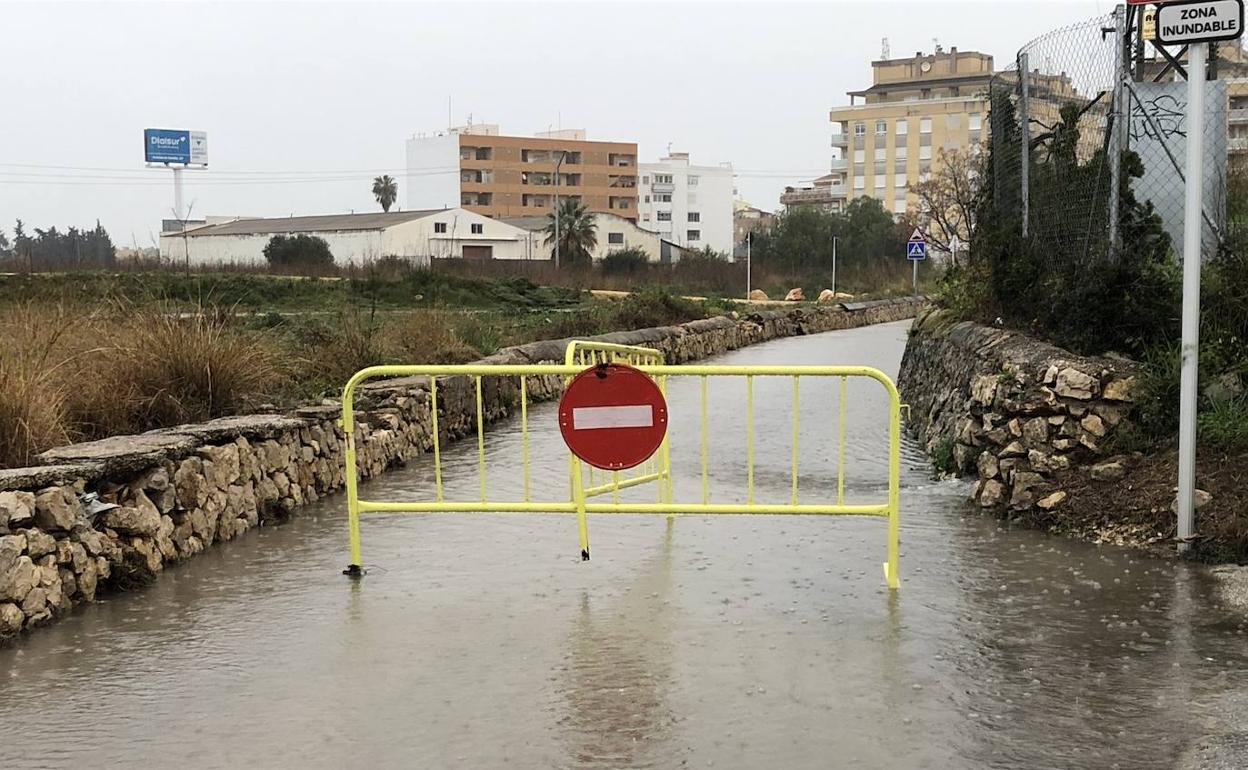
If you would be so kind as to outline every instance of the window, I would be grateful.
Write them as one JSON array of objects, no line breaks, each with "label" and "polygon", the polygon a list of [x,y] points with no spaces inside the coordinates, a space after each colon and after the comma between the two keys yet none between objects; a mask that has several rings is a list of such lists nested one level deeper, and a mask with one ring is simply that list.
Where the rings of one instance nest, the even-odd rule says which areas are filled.
[{"label": "window", "polygon": [[665,193],[663,194],[656,194],[653,196],[655,202],[671,202],[671,193]]},{"label": "window", "polygon": [[687,217],[687,222],[700,222],[700,212],[688,212]]},{"label": "window", "polygon": [[861,163],[865,161],[865,150],[859,149],[854,151],[854,163]]},{"label": "window", "polygon": [[698,186],[699,182],[699,177],[695,175],[691,175],[687,177],[687,186],[692,187]]},{"label": "window", "polygon": [[447,224],[444,222],[434,222],[434,233],[447,233]]},{"label": "window", "polygon": [[877,147],[874,151],[874,160],[878,162],[879,161],[884,161],[886,156],[886,148],[881,147]]},{"label": "window", "polygon": [[885,177],[881,174],[876,174],[874,177],[874,187],[877,189],[883,189],[885,186]]},{"label": "window", "polygon": [[650,213],[646,213],[642,215],[642,221],[645,222],[649,222],[650,220]]},{"label": "window", "polygon": [[660,211],[656,213],[656,220],[661,222],[666,221],[671,222],[671,211]]},{"label": "window", "polygon": [[623,233],[612,232],[608,234],[608,244],[624,244],[624,237]]},{"label": "window", "polygon": [[855,137],[860,137],[865,136],[865,124],[862,122],[856,122],[854,125],[854,133]]},{"label": "window", "polygon": [[649,195],[645,195],[644,198],[644,202],[646,203],[650,203],[651,201],[651,196]]},{"label": "window", "polygon": [[895,147],[894,154],[894,158],[897,160],[903,160],[907,159],[908,152],[908,148],[904,145],[899,145]]},{"label": "window", "polygon": [[905,188],[907,185],[907,178],[906,173],[894,174],[894,183],[896,188]]},{"label": "window", "polygon": [[968,129],[971,131],[979,131],[982,127],[982,118],[980,114],[976,113],[973,113],[968,116]]},{"label": "window", "polygon": [[865,181],[864,177],[860,176],[854,176],[854,190],[860,190],[864,189],[865,185]]},{"label": "window", "polygon": [[642,179],[642,183],[645,184],[649,184],[650,180],[649,176],[647,175],[643,175]]},{"label": "window", "polygon": [[483,234],[483,223],[472,223],[471,226],[471,234]]},{"label": "window", "polygon": [[930,145],[926,146],[922,146],[918,149],[920,150],[919,155],[920,160],[930,160],[932,156],[931,153],[931,146]]},{"label": "window", "polygon": [[700,240],[700,230],[687,230],[687,241],[691,242]]},{"label": "window", "polygon": [[864,175],[865,171],[865,164],[861,163],[855,163],[853,167],[853,174],[856,176],[860,176]]},{"label": "window", "polygon": [[901,199],[894,201],[893,208],[894,213],[898,214],[902,214],[906,213],[907,209],[907,201],[904,199]]},{"label": "window", "polygon": [[920,118],[920,134],[930,134],[932,125],[930,118]]},{"label": "window", "polygon": [[887,134],[887,121],[883,120],[877,120],[875,124],[875,134],[878,136],[882,136]]},{"label": "window", "polygon": [[673,183],[673,179],[672,175],[668,174],[655,174],[654,177],[654,182],[657,186],[657,184],[669,184],[669,185]]},{"label": "window", "polygon": [[908,120],[904,118],[896,120],[896,125],[895,132],[897,136],[905,136],[908,132]]}]

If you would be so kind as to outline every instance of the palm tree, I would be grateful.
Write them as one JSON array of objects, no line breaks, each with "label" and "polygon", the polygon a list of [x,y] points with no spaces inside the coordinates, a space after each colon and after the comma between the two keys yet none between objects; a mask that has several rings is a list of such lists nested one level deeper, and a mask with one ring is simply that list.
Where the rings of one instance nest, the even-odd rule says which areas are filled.
[{"label": "palm tree", "polygon": [[[560,201],[558,222],[560,259],[563,264],[589,263],[592,259],[591,252],[597,246],[596,227],[596,216],[587,210],[584,205],[575,199],[568,198]],[[555,214],[553,210],[548,216],[548,223],[545,229],[546,235],[545,244],[553,247],[555,240]]]},{"label": "palm tree", "polygon": [[383,175],[374,178],[373,183],[372,192],[377,201],[382,207],[384,212],[388,212],[391,206],[397,198],[397,182],[389,175]]}]

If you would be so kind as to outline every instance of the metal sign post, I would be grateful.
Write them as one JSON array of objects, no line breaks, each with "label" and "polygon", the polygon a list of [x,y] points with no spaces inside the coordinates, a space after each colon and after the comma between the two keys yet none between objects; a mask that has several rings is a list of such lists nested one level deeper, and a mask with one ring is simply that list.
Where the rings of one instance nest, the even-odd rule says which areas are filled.
[{"label": "metal sign post", "polygon": [[907,242],[907,257],[912,263],[912,283],[913,295],[917,298],[918,294],[917,289],[917,279],[918,263],[926,259],[927,253],[927,246],[926,239],[919,228],[915,228]]},{"label": "metal sign post", "polygon": [[1177,519],[1177,533],[1180,551],[1186,550],[1194,531],[1195,485],[1195,460],[1197,424],[1201,249],[1202,231],[1201,211],[1203,192],[1206,44],[1200,43],[1189,48],[1185,200],[1183,243],[1183,299],[1181,329],[1181,379]]},{"label": "metal sign post", "polygon": [[1202,260],[1204,164],[1205,95],[1208,43],[1239,38],[1243,34],[1244,12],[1242,0],[1195,0],[1160,5],[1156,18],[1157,41],[1167,45],[1184,44],[1189,46],[1186,130],[1185,204],[1183,238],[1183,299],[1181,329],[1181,377],[1178,482],[1176,506],[1178,549],[1186,551],[1194,534],[1200,306],[1200,277]]}]

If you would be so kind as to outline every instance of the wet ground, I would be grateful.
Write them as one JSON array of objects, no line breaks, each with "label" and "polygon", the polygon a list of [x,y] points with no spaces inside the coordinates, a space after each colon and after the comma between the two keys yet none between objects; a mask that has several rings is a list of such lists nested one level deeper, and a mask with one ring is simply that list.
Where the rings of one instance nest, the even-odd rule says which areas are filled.
[{"label": "wet ground", "polygon": [[[111,597],[0,652],[0,767],[410,768],[997,768],[1165,768],[1175,766],[1197,738],[1224,729],[1245,683],[1248,648],[1241,622],[1216,607],[1205,574],[1181,564],[1004,527],[964,507],[965,484],[932,481],[923,457],[909,445],[903,457],[902,590],[892,597],[882,586],[883,521],[821,517],[591,516],[592,562],[580,562],[573,519],[567,516],[373,515],[363,525],[364,560],[372,571],[358,584],[339,574],[348,561],[342,496],[322,501],[288,524],[254,531],[168,572],[149,590]],[[719,363],[864,363],[896,373],[908,325],[888,325],[771,342],[721,357]],[[846,500],[876,501],[884,490],[882,396],[865,384],[851,388]],[[788,500],[791,384],[757,383],[759,499]],[[801,500],[834,490],[836,395],[802,382]],[[743,496],[744,421],[739,392],[712,390],[712,499]],[[698,496],[697,383],[672,381],[670,393],[676,497]],[[532,410],[535,488],[554,495],[567,486],[552,404]],[[518,429],[505,423],[486,437],[492,498],[517,490]],[[427,497],[433,473],[420,462],[362,487],[370,500]],[[475,446],[465,441],[446,453],[450,490],[469,499],[476,493]]]}]

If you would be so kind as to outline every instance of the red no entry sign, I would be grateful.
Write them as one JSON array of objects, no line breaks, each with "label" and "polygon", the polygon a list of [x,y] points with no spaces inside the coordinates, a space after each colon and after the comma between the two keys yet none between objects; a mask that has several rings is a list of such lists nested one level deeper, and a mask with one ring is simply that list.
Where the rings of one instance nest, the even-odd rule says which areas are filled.
[{"label": "red no entry sign", "polygon": [[641,371],[628,365],[613,363],[594,366],[575,376],[560,399],[558,411],[560,430],[567,445],[574,455],[592,466],[607,470],[619,470],[634,467],[649,458],[659,447],[665,436],[668,418],[664,396],[653,380]]}]

